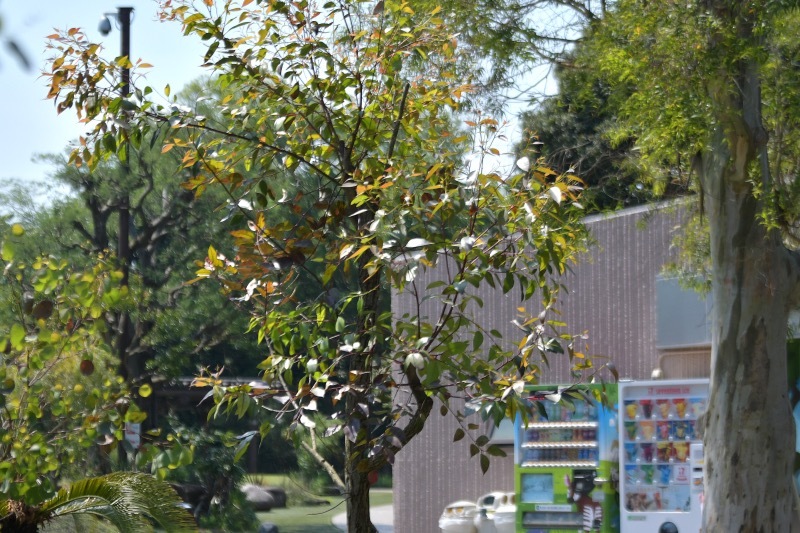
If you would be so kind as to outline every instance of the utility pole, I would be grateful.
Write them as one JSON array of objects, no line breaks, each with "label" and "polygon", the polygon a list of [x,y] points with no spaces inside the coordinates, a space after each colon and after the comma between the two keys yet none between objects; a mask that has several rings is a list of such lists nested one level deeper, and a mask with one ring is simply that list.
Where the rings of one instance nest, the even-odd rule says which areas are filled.
[{"label": "utility pole", "polygon": [[[133,11],[133,7],[119,7],[116,13],[105,13],[98,27],[101,34],[106,35],[110,33],[112,27],[109,17],[115,17],[120,27],[120,48],[121,56],[125,57],[126,63],[121,72],[120,81],[120,94],[122,98],[127,98],[130,94],[130,29]],[[122,273],[121,286],[126,288],[129,284],[130,258],[130,209],[128,192],[123,190],[120,195],[118,202],[119,230],[117,248],[117,254]],[[120,363],[119,367],[121,375],[126,381],[137,376],[131,376],[131,365],[127,355],[130,339],[129,325],[130,319],[127,311],[121,311],[118,316],[117,327],[118,334],[117,343],[117,351]],[[129,171],[129,163],[126,159],[122,164],[123,173],[127,175]]]},{"label": "utility pole", "polygon": [[[106,13],[100,22],[99,30],[104,36],[111,32],[110,16],[116,18],[120,29],[120,53],[126,59],[120,77],[120,96],[124,99],[130,95],[130,29],[133,11],[133,7],[119,7],[116,13]],[[129,287],[130,258],[130,203],[129,194],[125,189],[126,183],[122,183],[118,205],[119,227],[117,250],[118,259],[122,273],[121,287]],[[139,369],[134,366],[128,356],[128,352],[130,341],[130,317],[128,312],[122,309],[117,316],[117,350],[119,361],[119,373],[127,383],[139,377]],[[141,426],[137,424],[126,424],[125,431],[125,438],[132,446],[137,447],[141,432]],[[128,458],[125,449],[122,445],[117,452],[120,464],[124,469],[128,463]],[[129,152],[121,163],[123,175],[127,177],[130,172]]]},{"label": "utility pole", "polygon": [[[119,215],[118,258],[121,264],[122,274],[121,286],[127,287],[129,283],[130,257],[130,209],[128,192],[123,190],[120,198]],[[126,58],[126,63],[121,72],[121,86],[120,90],[122,98],[127,98],[130,93],[130,27],[133,8],[129,7],[119,7],[117,17],[120,23],[121,43],[121,55]],[[118,350],[122,377],[127,380],[139,376],[132,376],[130,371],[131,363],[128,359],[127,351],[130,343],[130,338],[129,326],[130,318],[127,311],[121,311],[119,320]],[[122,165],[123,171],[127,177],[130,170],[129,159],[130,151]]]}]

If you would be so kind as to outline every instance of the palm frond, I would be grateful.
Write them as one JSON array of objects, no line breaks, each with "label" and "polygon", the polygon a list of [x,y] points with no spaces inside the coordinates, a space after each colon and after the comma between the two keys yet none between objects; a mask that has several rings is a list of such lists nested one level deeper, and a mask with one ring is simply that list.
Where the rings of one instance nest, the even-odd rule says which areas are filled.
[{"label": "palm frond", "polygon": [[189,513],[179,507],[181,500],[170,486],[146,474],[126,472],[119,472],[104,476],[77,481],[67,488],[61,490],[52,498],[42,503],[40,507],[54,517],[77,513],[93,514],[110,522],[123,533],[135,533],[152,529],[148,519],[151,519],[166,531],[194,531],[196,527]]}]

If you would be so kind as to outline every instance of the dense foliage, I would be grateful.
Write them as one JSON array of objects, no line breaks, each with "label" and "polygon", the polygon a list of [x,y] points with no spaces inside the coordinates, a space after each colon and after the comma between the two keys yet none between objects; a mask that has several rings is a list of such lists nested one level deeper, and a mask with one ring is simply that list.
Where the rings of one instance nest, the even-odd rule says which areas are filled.
[{"label": "dense foliage", "polygon": [[126,295],[118,287],[118,274],[101,260],[89,271],[72,271],[65,261],[41,257],[26,264],[15,259],[15,242],[25,234],[21,225],[6,227],[2,248],[2,285],[7,326],[0,340],[3,362],[0,371],[3,385],[0,394],[0,468],[2,474],[0,493],[9,498],[24,498],[36,501],[53,494],[62,475],[91,469],[91,452],[98,443],[109,446],[122,440],[122,426],[125,421],[139,421],[141,413],[129,408],[125,385],[104,367],[108,360],[107,349],[102,339],[105,326],[102,316],[119,306]]},{"label": "dense foliage", "polygon": [[[478,112],[460,127],[460,103],[471,88],[454,74],[458,44],[436,8],[417,12],[405,2],[244,2],[162,2],[165,18],[181,20],[186,35],[197,35],[208,44],[205,61],[220,86],[217,115],[198,114],[197,108],[159,102],[152,88],[136,88],[130,99],[114,93],[115,71],[128,65],[126,58],[106,64],[78,29],[62,33],[51,42],[57,54],[48,74],[59,111],[73,108],[95,127],[69,161],[95,170],[112,151],[124,160],[156,130],[165,133],[162,154],[177,154],[188,176],[184,187],[201,197],[216,189],[227,195],[234,245],[210,245],[195,282],[217,281],[249,315],[265,356],[259,366],[268,385],[223,386],[219,373],[204,375],[197,384],[213,386],[214,412],[243,416],[262,408],[291,421],[296,431],[319,432],[313,417],[320,412],[333,419],[316,438],[345,433],[345,473],[350,531],[368,531],[368,473],[378,469],[422,429],[438,398],[444,412],[463,418],[462,398],[485,403],[484,415],[498,419],[521,408],[523,385],[538,380],[548,353],[567,353],[578,368],[590,368],[580,346],[547,316],[559,296],[557,279],[580,248],[580,213],[571,207],[582,186],[574,174],[558,174],[523,156],[512,173],[503,177],[483,164],[499,152],[491,144],[500,133],[498,121]],[[545,311],[519,319],[525,339],[502,339],[472,318],[482,304],[471,289],[483,284],[518,293],[522,301],[538,296]],[[391,316],[388,289],[414,293],[420,308],[411,316]],[[503,453],[470,431],[472,452],[487,469],[490,455]],[[441,281],[422,283],[418,274],[437,265],[446,275]],[[242,453],[255,431],[241,437]],[[462,428],[454,437],[468,436]]]}]

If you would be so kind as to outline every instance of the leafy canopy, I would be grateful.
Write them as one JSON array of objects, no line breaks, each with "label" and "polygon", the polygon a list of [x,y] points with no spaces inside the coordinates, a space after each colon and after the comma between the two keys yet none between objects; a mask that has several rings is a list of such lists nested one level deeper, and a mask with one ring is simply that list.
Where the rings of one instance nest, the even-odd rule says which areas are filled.
[{"label": "leafy canopy", "polygon": [[[568,352],[578,369],[592,368],[573,337],[555,332],[562,324],[548,320],[560,289],[554,278],[564,273],[578,250],[583,233],[574,203],[582,183],[572,174],[557,174],[523,157],[509,174],[491,170],[486,161],[500,153],[492,144],[502,133],[502,124],[481,113],[460,125],[459,104],[471,89],[454,75],[458,47],[436,8],[418,13],[406,2],[243,2],[162,2],[165,18],[181,21],[184,31],[209,43],[204,60],[222,89],[218,105],[225,120],[198,114],[188,107],[155,102],[152,88],[136,88],[130,100],[114,95],[114,71],[130,64],[126,57],[108,65],[96,55],[97,47],[75,29],[53,37],[57,56],[50,71],[51,93],[61,111],[72,107],[94,127],[70,160],[93,167],[113,150],[122,157],[154,128],[172,132],[161,152],[178,152],[190,177],[184,185],[198,195],[216,187],[228,195],[235,247],[229,251],[210,246],[195,281],[214,278],[249,314],[266,356],[259,367],[271,386],[223,387],[216,374],[197,380],[214,386],[215,411],[244,416],[256,409],[270,409],[293,420],[295,427],[317,431],[312,415],[322,411],[334,420],[324,435],[345,432],[350,476],[379,468],[423,428],[437,397],[447,410],[453,397],[487,402],[484,414],[499,418],[520,408],[524,384],[536,381],[549,353]],[[545,311],[532,316],[520,307],[521,342],[503,340],[496,331],[485,331],[476,318],[483,303],[472,290],[485,284],[507,293],[516,289],[523,301],[540,294]],[[417,312],[394,317],[389,308],[389,290],[412,293]],[[485,437],[474,440],[473,451],[487,469],[491,452]],[[443,277],[434,281],[422,275],[433,269]],[[465,413],[455,404],[451,411],[461,419]],[[241,452],[255,432],[241,438]]]}]

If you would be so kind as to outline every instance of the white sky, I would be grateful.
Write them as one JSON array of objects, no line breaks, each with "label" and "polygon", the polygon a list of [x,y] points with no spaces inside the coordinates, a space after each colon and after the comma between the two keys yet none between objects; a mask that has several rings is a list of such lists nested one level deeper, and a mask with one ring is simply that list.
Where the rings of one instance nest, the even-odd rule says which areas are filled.
[{"label": "white sky", "polygon": [[24,184],[47,183],[51,169],[44,163],[31,161],[37,153],[63,153],[68,143],[80,136],[81,130],[72,111],[65,111],[62,116],[57,115],[52,101],[47,99],[46,80],[39,77],[46,63],[45,38],[59,28],[82,27],[90,40],[102,43],[109,58],[120,53],[120,33],[115,24],[109,36],[102,37],[97,29],[102,13],[115,12],[118,6],[135,8],[131,30],[131,55],[134,62],[139,58],[155,67],[149,70],[145,82],[160,91],[168,82],[174,92],[204,73],[199,67],[204,49],[194,37],[183,37],[179,24],[158,22],[156,0],[0,0],[0,14],[3,26],[3,37],[11,37],[21,46],[34,66],[28,73],[4,47],[0,48],[0,185],[15,179]]}]

